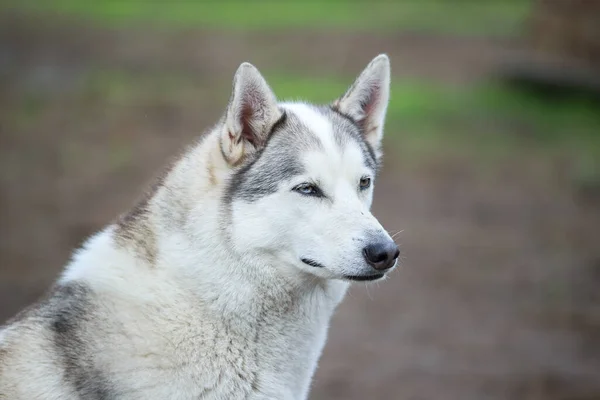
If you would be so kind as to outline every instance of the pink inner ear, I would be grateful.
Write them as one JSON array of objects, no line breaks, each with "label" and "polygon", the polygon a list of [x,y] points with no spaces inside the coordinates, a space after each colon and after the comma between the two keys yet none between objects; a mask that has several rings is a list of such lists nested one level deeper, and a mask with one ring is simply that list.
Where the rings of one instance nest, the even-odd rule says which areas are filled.
[{"label": "pink inner ear", "polygon": [[244,139],[253,145],[255,145],[256,138],[256,134],[253,129],[252,124],[252,120],[254,116],[254,111],[252,105],[244,101],[240,114],[240,121],[242,129],[240,140]]},{"label": "pink inner ear", "polygon": [[364,114],[364,118],[361,122],[364,124],[363,128],[368,130],[368,126],[366,126],[369,122],[370,118],[376,107],[378,103],[380,93],[380,89],[379,85],[374,85],[369,89],[369,94],[361,103],[361,108]]},{"label": "pink inner ear", "polygon": [[368,95],[360,103],[360,107],[362,110],[364,116],[361,121],[357,121],[361,126],[363,130],[366,134],[370,133],[374,129],[371,125],[373,121],[372,122],[373,113],[379,102],[379,95],[381,91],[381,87],[378,85],[374,85],[369,88],[370,89]]}]

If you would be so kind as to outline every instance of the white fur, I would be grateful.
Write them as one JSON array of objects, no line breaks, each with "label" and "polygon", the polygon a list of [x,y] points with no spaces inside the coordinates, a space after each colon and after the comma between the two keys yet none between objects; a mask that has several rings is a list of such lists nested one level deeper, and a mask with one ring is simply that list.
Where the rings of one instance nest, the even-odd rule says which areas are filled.
[{"label": "white fur", "polygon": [[[117,224],[109,226],[91,238],[76,254],[58,282],[61,286],[76,282],[91,288],[95,296],[85,326],[86,344],[103,379],[113,385],[119,399],[305,399],[325,341],[331,315],[349,287],[343,276],[361,274],[368,268],[356,243],[364,239],[365,232],[376,232],[390,238],[370,212],[373,191],[358,192],[356,183],[369,171],[357,144],[350,142],[342,149],[334,140],[331,123],[307,104],[287,102],[280,107],[294,113],[320,139],[323,149],[302,155],[305,174],[283,183],[280,191],[254,202],[233,201],[229,223],[223,225],[225,185],[236,169],[230,166],[246,155],[248,143],[234,141],[242,128],[236,123],[239,113],[228,113],[224,127],[217,127],[176,164],[148,203],[147,228],[157,249],[153,261],[147,260],[133,247],[120,244]],[[61,363],[52,346],[52,334],[46,325],[34,317],[26,317],[0,331],[0,351],[5,350],[4,359],[0,359],[0,398],[21,399],[78,399],[76,392],[61,379]],[[304,198],[289,189],[305,180],[317,180],[329,197],[326,201]],[[253,67],[243,64],[237,83],[249,82],[258,97],[269,89]],[[301,257],[313,258],[326,266],[323,270],[300,263]],[[255,121],[245,121],[257,135],[267,129]],[[235,88],[232,103],[235,108],[245,92]],[[271,110],[261,115],[272,121],[277,113]]]},{"label": "white fur", "polygon": [[[286,260],[289,264],[313,274],[328,278],[339,278],[345,275],[359,275],[370,267],[363,261],[362,248],[355,243],[367,233],[375,232],[387,237],[387,233],[369,211],[372,200],[372,190],[362,193],[357,192],[358,182],[362,176],[371,174],[362,161],[363,156],[356,143],[350,142],[343,148],[336,144],[330,122],[307,104],[299,103],[283,103],[282,107],[292,112],[300,118],[306,126],[320,138],[323,150],[305,153],[303,160],[307,173],[288,183],[289,188],[305,181],[318,181],[328,196],[329,200],[298,200],[298,195],[286,189],[251,204],[239,202],[234,210],[233,230],[239,234],[235,241],[245,248],[266,248],[280,260]],[[312,258],[325,265],[327,269],[316,269],[297,262],[302,257]],[[245,235],[250,229],[256,233],[251,236]],[[297,204],[292,209],[288,204]],[[273,213],[273,218],[264,217]]]}]

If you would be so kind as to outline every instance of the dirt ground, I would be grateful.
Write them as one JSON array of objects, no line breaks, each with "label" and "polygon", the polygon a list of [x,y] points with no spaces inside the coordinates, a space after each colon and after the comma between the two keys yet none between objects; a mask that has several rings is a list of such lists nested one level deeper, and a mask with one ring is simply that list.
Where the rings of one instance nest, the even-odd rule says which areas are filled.
[{"label": "dirt ground", "polygon": [[[386,143],[386,164],[376,190],[374,211],[389,231],[404,230],[398,239],[404,255],[403,267],[383,283],[354,286],[334,318],[327,345],[313,384],[312,399],[486,399],[585,400],[600,399],[600,242],[600,210],[596,200],[580,194],[563,172],[561,160],[521,152],[483,174],[469,157],[444,155],[408,162],[399,133],[398,140]],[[119,31],[9,17],[0,21],[0,249],[0,322],[40,295],[56,277],[75,246],[132,204],[146,184],[177,151],[218,118],[223,103],[211,101],[211,79],[230,75],[245,58],[262,68],[276,68],[316,76],[337,73],[353,76],[379,51],[389,52],[396,76],[417,76],[437,81],[468,84],[489,74],[492,67],[508,53],[505,45],[490,40],[407,35],[388,36],[291,32],[279,35],[202,32]],[[93,68],[120,68],[132,71],[177,71],[200,76],[208,88],[193,88],[198,98],[167,104],[152,99],[124,109],[99,104],[93,97],[82,99],[72,93],[80,75]],[[114,160],[114,146],[129,149],[127,161]],[[26,104],[36,118],[15,117]],[[51,100],[40,107],[32,92]]]}]

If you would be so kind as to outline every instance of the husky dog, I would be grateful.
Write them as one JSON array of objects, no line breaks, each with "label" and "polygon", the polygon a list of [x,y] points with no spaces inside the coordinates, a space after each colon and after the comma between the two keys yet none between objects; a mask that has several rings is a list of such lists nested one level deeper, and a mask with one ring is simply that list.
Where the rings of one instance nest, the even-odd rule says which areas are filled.
[{"label": "husky dog", "polygon": [[375,177],[380,163],[384,121],[389,97],[390,67],[387,55],[377,56],[342,97],[326,107],[297,102],[280,104],[257,68],[244,62],[235,73],[232,96],[222,119],[165,172],[142,202],[84,243],[44,300],[13,319],[0,332],[0,398],[15,400],[52,399],[224,399],[307,399],[310,383],[325,342],[330,318],[352,281],[381,280],[396,264],[400,250],[370,211]]}]

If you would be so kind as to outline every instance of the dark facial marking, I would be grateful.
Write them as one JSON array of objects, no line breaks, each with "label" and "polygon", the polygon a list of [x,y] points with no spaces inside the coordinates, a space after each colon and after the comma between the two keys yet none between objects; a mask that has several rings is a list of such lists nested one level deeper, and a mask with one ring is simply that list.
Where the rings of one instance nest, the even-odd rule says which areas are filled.
[{"label": "dark facial marking", "polygon": [[240,169],[232,178],[227,188],[225,198],[226,204],[230,204],[234,198],[250,202],[255,201],[263,197],[276,192],[281,182],[303,173],[303,167],[298,158],[307,143],[312,143],[315,147],[321,144],[312,136],[295,116],[286,112],[282,118],[273,127],[266,144],[258,153],[254,159]]},{"label": "dark facial marking", "polygon": [[363,125],[333,106],[327,107],[319,107],[320,112],[333,121],[332,125],[334,129],[334,134],[337,141],[342,147],[349,140],[353,140],[358,143],[368,167],[377,173],[379,166],[379,161],[372,146],[365,140],[366,133],[365,133]]},{"label": "dark facial marking", "polygon": [[269,139],[276,131],[281,130],[287,121],[288,115],[286,111],[283,111],[281,117],[274,123],[269,132],[268,135]]},{"label": "dark facial marking", "polygon": [[362,125],[356,122],[352,117],[347,114],[340,111],[338,107],[334,106],[330,106],[326,108],[332,111],[338,115],[343,118],[356,127],[356,128],[361,134],[363,133],[363,129]]}]

